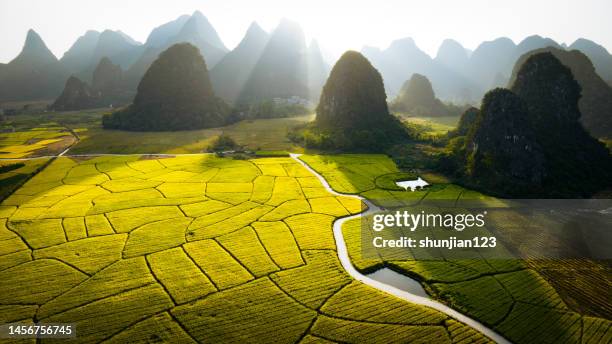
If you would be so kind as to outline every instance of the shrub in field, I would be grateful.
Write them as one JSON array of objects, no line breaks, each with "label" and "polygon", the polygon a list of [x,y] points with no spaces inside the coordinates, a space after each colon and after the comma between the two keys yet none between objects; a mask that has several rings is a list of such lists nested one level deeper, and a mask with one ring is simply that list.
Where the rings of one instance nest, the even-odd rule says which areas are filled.
[{"label": "shrub in field", "polygon": [[221,134],[211,144],[208,149],[209,152],[217,152],[230,151],[238,149],[239,145],[230,136],[225,134]]}]

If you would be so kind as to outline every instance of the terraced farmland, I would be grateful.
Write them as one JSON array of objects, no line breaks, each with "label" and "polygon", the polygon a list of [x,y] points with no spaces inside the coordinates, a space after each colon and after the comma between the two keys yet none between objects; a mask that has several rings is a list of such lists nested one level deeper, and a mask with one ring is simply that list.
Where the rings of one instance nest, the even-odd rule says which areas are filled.
[{"label": "terraced farmland", "polygon": [[34,128],[23,131],[5,132],[0,134],[0,158],[5,159],[12,159],[25,158],[37,156],[52,155],[58,154],[75,142],[75,138],[66,128],[53,126],[48,127]]},{"label": "terraced farmland", "polygon": [[41,159],[25,160],[0,160],[0,200],[3,200],[22,184],[35,174],[47,164],[50,158],[39,158]]},{"label": "terraced farmland", "polygon": [[[553,262],[488,259],[454,259],[434,260],[422,257],[410,260],[397,258],[381,248],[375,255],[362,256],[362,235],[373,236],[372,232],[362,231],[360,219],[354,219],[344,223],[343,232],[352,263],[359,270],[366,273],[386,265],[396,271],[418,278],[433,295],[457,309],[488,325],[513,342],[520,343],[558,343],[562,342],[579,343],[608,343],[612,341],[612,323],[605,313],[605,307],[609,307],[609,300],[605,301],[605,294],[612,282],[609,268],[592,262],[558,261]],[[345,155],[338,156],[301,156],[301,159],[324,176],[337,192],[359,194],[381,206],[396,207],[414,206],[428,199],[448,200],[450,204],[459,206],[466,201],[496,202],[500,201],[454,185],[442,182],[426,190],[414,192],[401,192],[390,190],[386,183],[387,175],[398,175],[398,170],[390,159],[383,156]],[[594,304],[603,309],[603,317],[591,317],[588,312],[584,312],[586,299],[586,306]],[[555,266],[557,274],[553,284],[544,278],[552,274],[547,266]],[[585,280],[596,281],[599,287],[580,283],[579,290],[574,284]],[[569,291],[580,296],[568,298]],[[579,308],[573,303],[581,301],[583,307]],[[558,285],[569,284],[557,292]],[[573,302],[569,306],[561,295]],[[574,274],[568,282],[568,270]],[[598,268],[586,269],[593,266]]]},{"label": "terraced farmland", "polygon": [[[353,198],[337,197],[327,192],[307,170],[290,158],[266,158],[251,160],[234,160],[205,155],[167,157],[135,156],[60,157],[0,204],[0,322],[61,322],[76,323],[78,342],[274,342],[285,343],[304,342],[440,342],[444,343],[487,342],[485,337],[439,312],[403,301],[353,280],[342,268],[338,259],[331,225],[335,218],[361,212],[361,203]],[[595,323],[589,328],[602,327]]]}]

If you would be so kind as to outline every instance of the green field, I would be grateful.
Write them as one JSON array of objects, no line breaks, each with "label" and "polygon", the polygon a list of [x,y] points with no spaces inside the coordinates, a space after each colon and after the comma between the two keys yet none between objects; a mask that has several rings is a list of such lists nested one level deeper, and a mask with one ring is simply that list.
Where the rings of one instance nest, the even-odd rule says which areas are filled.
[{"label": "green field", "polygon": [[50,158],[38,158],[40,159],[26,160],[0,160],[0,200],[3,200],[7,197],[41,169],[50,161]]},{"label": "green field", "polygon": [[171,132],[131,132],[115,130],[105,130],[94,127],[81,134],[81,141],[71,150],[71,154],[95,154],[102,153],[125,154],[145,154],[158,153],[177,154],[205,152],[215,138],[223,133],[230,136],[239,144],[250,150],[295,150],[294,145],[286,138],[286,134],[290,128],[303,122],[310,117],[299,117],[295,118],[267,119],[244,121],[221,128]]},{"label": "green field", "polygon": [[[0,146],[13,145],[8,148],[0,148],[0,158],[12,158],[29,156],[20,152],[25,150],[29,152],[39,150],[46,141],[31,147],[25,144],[29,140],[34,144],[43,133],[55,138],[49,130],[57,130],[64,135],[71,136],[66,130],[70,127],[81,139],[70,150],[70,154],[180,154],[205,152],[214,139],[222,133],[230,136],[240,145],[249,150],[285,150],[300,151],[301,149],[290,142],[286,134],[294,127],[312,119],[313,115],[287,118],[245,120],[225,127],[188,131],[162,132],[134,132],[102,129],[101,122],[102,115],[109,110],[97,110],[57,113],[48,113],[37,115],[20,115],[10,117],[3,126],[19,132],[0,134]],[[37,140],[30,140],[34,135]],[[37,134],[37,130],[45,130]]]},{"label": "green field", "polygon": [[[80,342],[336,342],[341,343],[438,342],[451,343],[488,342],[481,334],[439,312],[400,300],[352,279],[339,264],[331,226],[335,219],[362,211],[362,205],[353,198],[335,196],[327,192],[318,179],[285,153],[302,151],[287,140],[287,131],[312,117],[244,121],[222,128],[183,132],[133,132],[101,130],[101,110],[86,112],[15,116],[5,125],[15,130],[1,135],[4,159],[0,165],[0,196],[7,197],[0,205],[0,315],[1,322],[76,322]],[[418,279],[431,295],[491,327],[513,342],[611,342],[612,334],[610,319],[610,268],[604,263],[589,261],[504,261],[488,259],[441,261],[418,257],[414,260],[398,259],[381,250],[378,258],[362,258],[360,221],[348,221],[343,229],[352,263],[363,273],[385,266]],[[400,170],[388,156],[367,154],[309,155],[300,158],[321,174],[337,192],[359,195],[386,209],[422,206],[430,200],[460,207],[465,202],[496,203],[503,201],[454,185],[446,177],[422,169]],[[237,160],[207,154],[155,156],[144,153],[175,154],[201,152],[222,132],[262,158]],[[437,136],[453,126],[449,119],[411,119],[427,133]],[[419,175],[433,186],[410,193],[393,185],[396,180],[412,179]],[[72,144],[69,155],[90,155],[20,160],[14,158],[57,154]],[[127,154],[120,156],[95,156],[100,153]],[[427,155],[418,143],[411,148]]]},{"label": "green field", "polygon": [[[441,300],[492,327],[511,341],[519,343],[544,342],[609,342],[612,338],[612,324],[609,320],[609,299],[610,271],[608,265],[590,261],[578,262],[570,260],[552,261],[527,261],[488,259],[484,256],[480,259],[460,260],[456,259],[434,260],[423,257],[410,260],[397,258],[392,252],[378,249],[378,258],[362,256],[362,220],[356,219],[346,223],[343,230],[351,259],[356,268],[365,273],[384,266],[416,278],[422,282],[430,293]],[[334,190],[343,193],[358,194],[385,208],[416,206],[428,200],[448,201],[450,205],[459,206],[465,201],[475,201],[491,203],[501,201],[449,183],[439,176],[423,174],[424,178],[434,185],[421,191],[410,192],[393,190],[387,182],[387,176],[402,178],[392,161],[385,156],[343,155],[326,156],[308,155],[300,158],[325,177]]]},{"label": "green field", "polygon": [[0,133],[0,159],[13,159],[28,158],[49,155],[55,155],[60,153],[71,145],[76,141],[75,137],[66,128],[54,126],[44,127],[28,129],[23,131],[16,131]]},{"label": "green field", "polygon": [[145,156],[132,155],[118,157],[58,158],[3,202],[0,208],[0,291],[1,322],[28,321],[76,323],[79,342],[282,342],[377,342],[381,343],[487,341],[480,334],[436,311],[400,300],[357,282],[344,272],[338,260],[331,225],[335,218],[361,212],[361,203],[353,198],[332,196],[308,170],[289,158],[265,158],[250,160],[235,160],[207,155],[198,155],[159,159]]},{"label": "green field", "polygon": [[[395,208],[415,205],[427,200],[446,200],[454,204],[464,199],[480,199],[487,200],[491,198],[477,192],[465,189],[451,183],[443,176],[428,171],[418,172],[414,171],[409,173],[401,172],[392,160],[384,155],[362,154],[343,154],[341,155],[304,155],[300,158],[323,176],[334,190],[342,193],[357,194],[370,200],[375,204],[384,208]],[[408,192],[389,181],[406,179],[407,176],[420,177],[433,185],[424,189],[412,192]]]},{"label": "green field", "polygon": [[438,116],[434,117],[412,116],[405,115],[400,118],[414,131],[419,134],[420,138],[425,139],[429,139],[439,137],[446,134],[447,132],[456,128],[460,118],[460,116]]}]

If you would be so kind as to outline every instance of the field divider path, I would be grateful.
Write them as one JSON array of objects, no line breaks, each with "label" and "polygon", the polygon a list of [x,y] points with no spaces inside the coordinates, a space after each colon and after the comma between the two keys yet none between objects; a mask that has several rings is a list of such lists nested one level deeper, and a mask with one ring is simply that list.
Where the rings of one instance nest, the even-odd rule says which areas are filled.
[{"label": "field divider path", "polygon": [[358,195],[339,193],[332,189],[324,177],[299,158],[302,154],[290,154],[291,158],[298,162],[319,179],[327,191],[337,196],[352,197],[360,200],[365,203],[367,207],[367,211],[354,215],[340,218],[335,220],[333,224],[333,232],[336,243],[338,257],[345,271],[353,278],[365,284],[392,295],[407,301],[432,308],[444,313],[457,320],[473,328],[498,343],[503,344],[507,344],[512,343],[492,329],[477,321],[442,303],[427,297],[419,296],[371,278],[361,273],[352,265],[344,239],[342,229],[342,225],[347,221],[381,211],[382,209],[366,199]]},{"label": "field divider path", "polygon": [[[340,193],[333,190],[325,178],[303,161],[299,159],[300,154],[291,153],[290,157],[304,167],[316,177],[320,180],[321,183],[328,192],[337,196],[352,197],[360,200],[367,206],[367,210],[361,213],[336,219],[333,224],[333,232],[337,250],[337,254],[343,268],[353,278],[365,284],[392,295],[407,301],[432,308],[444,313],[457,320],[473,328],[498,343],[503,344],[508,344],[512,343],[496,332],[483,324],[451,308],[444,304],[427,297],[420,296],[379,281],[361,273],[352,265],[342,231],[342,225],[347,221],[374,213],[383,210],[368,200],[358,195]],[[175,154],[158,153],[142,154],[80,154],[68,155],[66,154],[74,144],[59,154],[36,157],[12,159],[4,159],[0,158],[0,160],[32,160],[44,158],[50,159],[41,170],[48,166],[58,157],[83,157],[106,156],[133,156],[131,155],[170,157],[210,154],[213,153],[197,153]],[[403,276],[408,279],[409,277]]]}]

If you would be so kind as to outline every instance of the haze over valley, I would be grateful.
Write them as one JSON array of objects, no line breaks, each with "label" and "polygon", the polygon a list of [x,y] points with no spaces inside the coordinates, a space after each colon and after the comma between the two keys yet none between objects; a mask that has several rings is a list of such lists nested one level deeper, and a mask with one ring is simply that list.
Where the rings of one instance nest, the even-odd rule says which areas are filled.
[{"label": "haze over valley", "polygon": [[[20,53],[6,64],[0,64],[0,101],[55,99],[61,92],[68,77],[72,75],[93,87],[94,72],[104,57],[122,69],[116,80],[120,80],[122,91],[133,94],[142,75],[159,54],[174,43],[187,42],[194,44],[205,57],[214,87],[222,98],[232,103],[248,102],[261,99],[297,97],[317,102],[323,83],[336,59],[321,49],[316,36],[308,40],[299,22],[282,19],[273,29],[266,31],[256,22],[251,23],[236,46],[230,50],[209,19],[200,10],[155,27],[142,44],[120,30],[87,31],[83,33],[62,56],[55,56],[44,42],[45,32],[28,31]],[[579,50],[589,58],[601,79],[609,83],[612,78],[612,57],[605,47],[587,38],[580,38],[568,45],[543,36],[533,35],[516,42],[504,37],[482,42],[471,51],[454,39],[445,39],[434,54],[429,55],[410,37],[390,37],[391,45],[378,47],[363,45],[360,50],[382,74],[388,96],[392,98],[399,94],[402,84],[416,72],[428,78],[438,99],[459,103],[477,103],[489,88],[508,85],[516,61],[525,53],[537,49],[550,47],[565,50]]]}]

